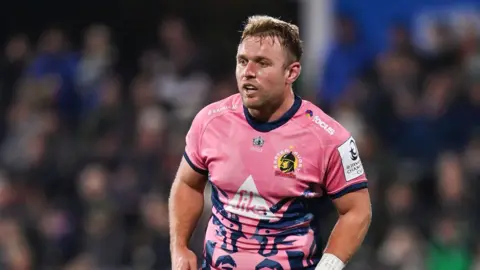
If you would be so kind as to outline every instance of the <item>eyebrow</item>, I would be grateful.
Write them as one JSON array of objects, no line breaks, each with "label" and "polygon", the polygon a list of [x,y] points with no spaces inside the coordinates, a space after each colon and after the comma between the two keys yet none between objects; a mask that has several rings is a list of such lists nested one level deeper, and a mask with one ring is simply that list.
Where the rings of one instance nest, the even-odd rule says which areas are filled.
[{"label": "eyebrow", "polygon": [[[273,61],[269,58],[264,56],[254,56],[253,58],[252,56],[252,60],[256,61],[254,62],[259,62],[263,60],[265,60],[271,62]],[[246,55],[242,54],[235,57],[238,59],[248,59],[248,57]]]}]

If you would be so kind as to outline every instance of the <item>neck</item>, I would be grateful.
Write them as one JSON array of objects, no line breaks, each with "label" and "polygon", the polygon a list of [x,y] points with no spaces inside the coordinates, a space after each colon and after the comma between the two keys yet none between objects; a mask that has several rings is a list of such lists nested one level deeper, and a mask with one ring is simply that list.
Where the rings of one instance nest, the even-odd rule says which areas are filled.
[{"label": "neck", "polygon": [[293,91],[288,91],[284,96],[281,103],[274,104],[270,104],[261,109],[248,109],[249,113],[257,120],[264,122],[270,122],[278,120],[281,116],[285,114],[292,106],[295,100],[295,95],[294,97]]}]

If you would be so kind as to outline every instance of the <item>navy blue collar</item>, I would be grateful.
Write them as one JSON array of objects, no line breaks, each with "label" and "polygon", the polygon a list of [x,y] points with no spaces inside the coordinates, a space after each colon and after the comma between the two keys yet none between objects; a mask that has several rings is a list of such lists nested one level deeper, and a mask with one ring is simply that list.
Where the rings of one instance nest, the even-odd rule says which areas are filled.
[{"label": "navy blue collar", "polygon": [[263,122],[256,119],[250,114],[247,108],[243,106],[245,116],[247,121],[252,128],[260,132],[268,132],[273,130],[283,125],[291,119],[297,112],[301,106],[303,100],[299,96],[295,95],[294,103],[288,111],[278,119],[274,121],[270,122]]}]

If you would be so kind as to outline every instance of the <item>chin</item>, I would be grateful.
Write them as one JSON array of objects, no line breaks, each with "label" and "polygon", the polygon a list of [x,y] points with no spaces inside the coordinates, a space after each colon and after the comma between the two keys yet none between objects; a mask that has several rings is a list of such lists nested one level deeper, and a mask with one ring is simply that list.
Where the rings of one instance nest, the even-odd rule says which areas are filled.
[{"label": "chin", "polygon": [[255,98],[249,98],[243,97],[242,100],[243,100],[243,104],[246,108],[251,109],[258,109],[262,108],[264,103],[262,101]]}]

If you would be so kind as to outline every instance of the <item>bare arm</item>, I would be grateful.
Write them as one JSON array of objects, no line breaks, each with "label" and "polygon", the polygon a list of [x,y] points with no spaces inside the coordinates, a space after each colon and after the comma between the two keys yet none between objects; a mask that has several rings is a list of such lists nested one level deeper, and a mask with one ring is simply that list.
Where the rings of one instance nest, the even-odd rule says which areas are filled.
[{"label": "bare arm", "polygon": [[187,248],[188,243],[200,217],[202,213],[204,204],[204,191],[207,181],[207,177],[193,170],[183,157],[172,187],[169,199],[170,244],[170,248],[173,250],[177,248]]},{"label": "bare arm", "polygon": [[367,188],[344,195],[340,198],[333,200],[339,214],[339,218],[331,234],[326,248],[324,253],[333,255],[340,259],[345,264],[350,260],[362,243],[368,230],[372,215],[370,198]]}]

